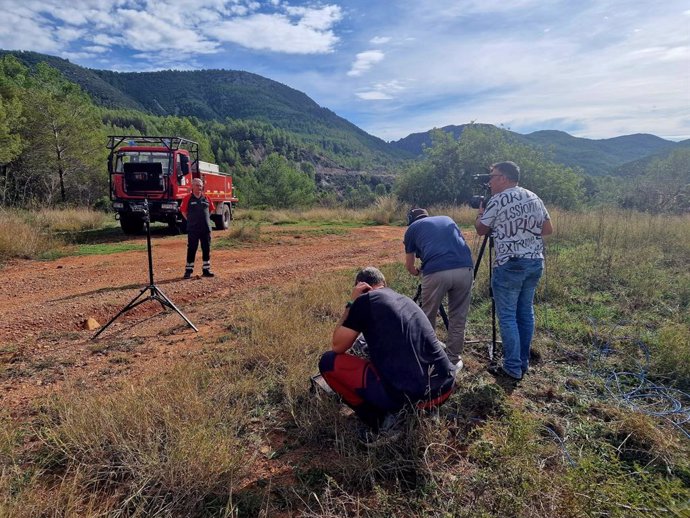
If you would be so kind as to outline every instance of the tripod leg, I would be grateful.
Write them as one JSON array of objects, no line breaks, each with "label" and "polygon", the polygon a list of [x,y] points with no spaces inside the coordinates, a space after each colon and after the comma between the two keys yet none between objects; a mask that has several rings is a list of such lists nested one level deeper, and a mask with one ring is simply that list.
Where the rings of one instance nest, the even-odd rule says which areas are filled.
[{"label": "tripod leg", "polygon": [[[158,296],[158,293],[162,294],[155,284],[153,284],[147,288],[151,290],[150,291],[149,299],[157,300],[161,305],[162,309],[164,310],[169,306],[166,300],[160,299],[162,298]],[[167,299],[167,297],[164,298]]]},{"label": "tripod leg", "polygon": [[439,313],[445,326],[446,330],[448,330],[449,326],[449,321],[447,313],[442,303],[439,307]]},{"label": "tripod leg", "polygon": [[133,299],[117,314],[104,326],[92,337],[92,340],[96,338],[107,328],[120,316],[127,311],[137,306],[142,303],[149,299],[138,300],[145,292],[149,287],[144,287],[137,296]]},{"label": "tripod leg", "polygon": [[157,294],[151,297],[159,301],[162,305],[167,306],[174,310],[180,317],[184,319],[187,324],[197,332],[199,331],[192,322],[188,319],[160,289],[153,285],[152,292],[154,289]]}]

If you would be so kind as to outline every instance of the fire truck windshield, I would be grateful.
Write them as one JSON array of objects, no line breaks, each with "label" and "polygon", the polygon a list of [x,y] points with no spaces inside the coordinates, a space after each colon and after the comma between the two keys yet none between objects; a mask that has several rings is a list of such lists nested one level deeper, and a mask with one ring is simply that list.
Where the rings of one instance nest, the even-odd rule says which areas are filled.
[{"label": "fire truck windshield", "polygon": [[169,153],[162,152],[140,151],[128,151],[118,153],[116,159],[114,171],[116,173],[124,173],[124,163],[160,163],[164,174],[169,175],[172,169],[172,165]]}]

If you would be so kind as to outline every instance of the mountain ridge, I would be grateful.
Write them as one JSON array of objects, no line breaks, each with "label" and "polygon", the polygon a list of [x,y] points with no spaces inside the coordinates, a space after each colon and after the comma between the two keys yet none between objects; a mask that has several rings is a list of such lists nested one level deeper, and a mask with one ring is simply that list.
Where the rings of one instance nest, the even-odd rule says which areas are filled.
[{"label": "mountain ridge", "polygon": [[[189,116],[204,120],[256,120],[302,136],[306,142],[317,143],[325,148],[359,157],[367,157],[370,162],[385,165],[420,156],[425,146],[431,145],[431,130],[411,134],[396,141],[387,142],[367,132],[328,109],[319,105],[305,93],[268,78],[246,71],[211,69],[195,71],[117,72],[82,67],[62,58],[34,52],[0,50],[0,55],[11,54],[27,65],[32,67],[43,61],[57,69],[68,79],[76,83],[90,95],[94,102],[106,108],[139,110],[155,115]],[[580,167],[587,175],[598,176],[611,174],[626,163],[665,153],[681,145],[654,135],[641,133],[596,140],[573,136],[561,130],[539,130],[525,135],[503,128],[497,128],[508,141],[539,148],[552,160],[570,167]],[[457,138],[468,124],[440,127]],[[475,126],[497,127],[489,124],[471,123]]]},{"label": "mountain ridge", "polygon": [[[590,139],[573,136],[561,130],[540,130],[527,134],[522,134],[498,127],[508,141],[534,146],[541,150],[557,162],[572,167],[580,167],[588,174],[595,176],[607,174],[626,163],[669,151],[683,145],[683,143],[666,140],[654,135],[641,133],[619,136],[606,139]],[[417,156],[421,155],[425,146],[431,145],[431,131],[415,133],[389,144]],[[443,126],[445,127],[437,128],[458,138],[469,124]],[[484,124],[473,124],[477,126],[492,126]]]}]

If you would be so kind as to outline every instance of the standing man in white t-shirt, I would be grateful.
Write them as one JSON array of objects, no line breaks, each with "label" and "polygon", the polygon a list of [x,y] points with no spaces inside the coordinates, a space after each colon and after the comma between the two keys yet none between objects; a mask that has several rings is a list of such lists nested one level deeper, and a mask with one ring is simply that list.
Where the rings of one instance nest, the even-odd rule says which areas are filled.
[{"label": "standing man in white t-shirt", "polygon": [[519,381],[528,370],[530,349],[534,328],[534,317],[533,300],[536,288],[543,271],[543,237],[553,232],[549,214],[540,198],[532,192],[518,186],[521,171],[513,161],[494,163],[490,169],[490,185],[492,195],[485,208],[481,206],[474,225],[479,235],[492,234],[496,251],[491,286],[498,316],[503,348],[503,366],[488,369],[493,374]]}]

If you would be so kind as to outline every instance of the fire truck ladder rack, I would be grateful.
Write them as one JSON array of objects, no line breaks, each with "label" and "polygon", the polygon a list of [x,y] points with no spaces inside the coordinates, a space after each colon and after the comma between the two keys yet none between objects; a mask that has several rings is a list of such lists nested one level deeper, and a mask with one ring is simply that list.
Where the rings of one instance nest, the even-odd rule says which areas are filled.
[{"label": "fire truck ladder rack", "polygon": [[161,136],[109,136],[107,146],[112,152],[120,146],[124,144],[139,146],[158,146],[165,147],[170,151],[175,151],[181,149],[187,149],[193,155],[198,156],[199,144],[194,141],[179,137]]},{"label": "fire truck ladder rack", "polygon": [[199,144],[194,141],[179,137],[163,136],[117,135],[108,136],[108,142],[106,146],[109,150],[108,164],[109,180],[109,190],[112,198],[113,187],[112,183],[113,167],[113,159],[116,152],[122,145],[139,146],[165,147],[169,152],[173,152],[183,148],[189,152],[191,161],[190,168],[193,171],[198,171],[199,163]]}]

